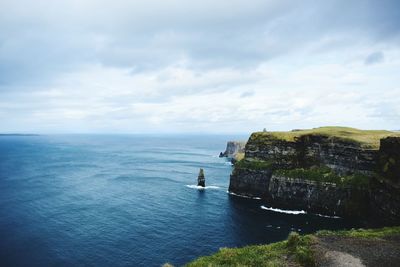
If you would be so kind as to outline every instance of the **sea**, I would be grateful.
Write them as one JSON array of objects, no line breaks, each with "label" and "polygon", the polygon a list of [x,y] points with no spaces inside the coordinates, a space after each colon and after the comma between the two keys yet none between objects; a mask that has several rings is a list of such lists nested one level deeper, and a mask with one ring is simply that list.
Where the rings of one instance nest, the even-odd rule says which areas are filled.
[{"label": "sea", "polygon": [[[297,211],[283,211],[270,206],[260,199],[251,199],[228,194],[229,177],[233,167],[227,159],[217,157],[224,150],[228,140],[246,140],[248,136],[202,135],[88,135],[77,135],[0,136],[0,266],[160,266],[168,262],[178,267],[199,257],[212,254],[224,247],[238,247],[255,244],[265,244],[286,239],[291,231],[307,234],[323,229],[345,229],[357,227],[357,223],[338,218],[329,218]],[[195,186],[200,167],[204,169],[207,186],[203,189]]]}]

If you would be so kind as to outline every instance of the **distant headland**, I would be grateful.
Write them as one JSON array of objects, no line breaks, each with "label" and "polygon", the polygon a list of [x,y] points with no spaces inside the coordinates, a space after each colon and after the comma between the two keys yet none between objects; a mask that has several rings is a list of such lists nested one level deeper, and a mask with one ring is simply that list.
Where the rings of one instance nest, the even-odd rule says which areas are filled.
[{"label": "distant headland", "polygon": [[0,137],[3,136],[41,136],[38,134],[33,134],[17,133],[0,133]]}]

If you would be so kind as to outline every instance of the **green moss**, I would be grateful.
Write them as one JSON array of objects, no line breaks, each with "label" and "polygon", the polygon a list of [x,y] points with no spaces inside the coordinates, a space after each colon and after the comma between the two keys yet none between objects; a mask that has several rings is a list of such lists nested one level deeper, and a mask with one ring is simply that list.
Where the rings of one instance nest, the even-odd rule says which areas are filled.
[{"label": "green moss", "polygon": [[244,169],[263,170],[270,170],[273,166],[273,165],[272,161],[267,161],[252,159],[243,159],[235,163],[235,170],[236,168],[240,169]]},{"label": "green moss", "polygon": [[[314,258],[311,249],[312,238],[309,236],[304,236],[296,235],[296,242],[283,241],[267,245],[248,246],[241,248],[223,248],[215,254],[210,256],[201,257],[186,265],[188,267],[196,267],[205,266],[209,267],[220,266],[266,266],[270,267],[274,266],[286,266],[286,259],[290,256],[303,266],[314,266]],[[291,234],[291,240],[293,240],[295,234]]]},{"label": "green moss", "polygon": [[284,266],[284,257],[288,251],[286,246],[286,242],[279,242],[272,244],[268,245],[248,246],[241,248],[233,248],[235,249],[224,248],[220,249],[216,254],[210,256],[202,257],[186,265],[188,267],[196,267],[205,266],[209,267],[218,266],[264,266],[268,267],[277,266]]},{"label": "green moss", "polygon": [[236,161],[240,161],[240,160],[244,159],[245,155],[245,153],[239,152],[235,154],[234,158]]},{"label": "green moss", "polygon": [[379,229],[361,229],[345,231],[320,231],[315,235],[307,235],[303,236],[292,233],[289,236],[287,241],[283,241],[266,245],[247,246],[242,248],[223,248],[218,252],[210,256],[201,257],[187,264],[186,267],[202,267],[231,266],[288,266],[288,259],[293,259],[301,266],[305,266],[310,267],[315,266],[315,256],[312,248],[315,241],[315,236],[343,236],[355,238],[382,238],[396,235],[400,235],[400,227],[386,227]]},{"label": "green moss", "polygon": [[290,178],[295,178],[314,181],[325,182],[340,183],[341,179],[338,175],[333,172],[330,168],[326,167],[320,167],[316,168],[312,168],[308,169],[301,168],[285,170],[287,169],[279,169],[274,171],[274,174],[278,176],[282,176]]},{"label": "green moss", "polygon": [[390,131],[380,130],[361,130],[353,128],[345,127],[322,127],[318,128],[301,130],[288,131],[276,132],[259,132],[253,133],[250,139],[251,141],[260,143],[265,142],[272,140],[281,140],[291,142],[293,142],[297,139],[309,135],[318,135],[327,137],[331,139],[338,139],[349,142],[352,142],[362,147],[367,148],[374,149],[378,149],[380,144],[380,139],[390,136],[396,136],[400,137],[400,133]]},{"label": "green moss", "polygon": [[329,182],[334,183],[338,185],[345,186],[352,186],[366,188],[370,186],[371,177],[367,175],[359,173],[355,173],[350,175],[341,176],[337,174],[331,169],[325,166],[320,167],[314,167],[307,169],[301,168],[285,170],[287,169],[279,169],[274,171],[274,174],[278,176],[308,180],[320,182]]},{"label": "green moss", "polygon": [[317,232],[317,236],[335,235],[336,236],[356,237],[361,238],[382,238],[390,236],[399,235],[400,235],[400,226],[395,226],[397,227],[387,227],[376,229],[355,229],[343,231],[331,231],[325,230]]}]

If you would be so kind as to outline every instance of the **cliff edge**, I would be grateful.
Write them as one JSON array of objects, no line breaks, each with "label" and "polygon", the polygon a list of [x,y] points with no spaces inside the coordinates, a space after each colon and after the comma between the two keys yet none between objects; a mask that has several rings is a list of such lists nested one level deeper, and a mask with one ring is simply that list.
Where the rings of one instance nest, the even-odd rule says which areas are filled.
[{"label": "cliff edge", "polygon": [[256,132],[251,135],[244,149],[244,158],[236,163],[230,178],[229,191],[235,194],[252,197],[260,197],[266,201],[269,206],[286,209],[299,209],[314,213],[332,216],[349,217],[387,224],[400,224],[400,133],[385,131],[369,131],[343,127],[322,127],[309,130],[298,130],[287,132]]},{"label": "cliff edge", "polygon": [[275,266],[308,267],[319,266],[323,267],[342,266],[362,267],[391,266],[400,266],[400,227],[387,227],[379,229],[362,229],[343,231],[320,231],[315,234],[309,235],[300,235],[296,233],[290,233],[287,240],[266,245],[256,245],[239,248],[222,248],[216,253],[212,255],[199,258],[187,264],[186,267],[243,266]]}]

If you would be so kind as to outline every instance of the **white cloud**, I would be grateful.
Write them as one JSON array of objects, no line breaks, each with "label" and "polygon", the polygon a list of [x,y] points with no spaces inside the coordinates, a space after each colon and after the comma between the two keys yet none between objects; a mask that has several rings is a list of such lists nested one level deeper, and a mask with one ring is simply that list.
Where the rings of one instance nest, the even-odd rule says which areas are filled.
[{"label": "white cloud", "polygon": [[[383,1],[378,3],[359,1],[304,1],[300,4],[292,1],[203,1],[198,3],[174,0],[162,1],[40,1],[30,2],[18,0],[0,2],[0,131],[48,132],[248,132],[264,128],[275,129],[301,128],[337,124],[366,128],[398,128],[400,94],[398,69],[400,69],[399,22],[396,10],[400,10],[396,1]],[[380,64],[364,64],[366,61]]]}]

